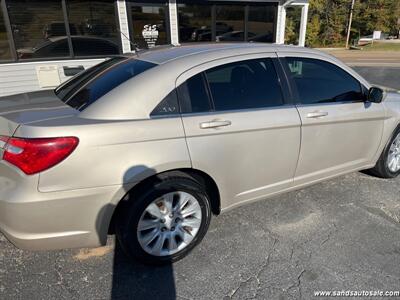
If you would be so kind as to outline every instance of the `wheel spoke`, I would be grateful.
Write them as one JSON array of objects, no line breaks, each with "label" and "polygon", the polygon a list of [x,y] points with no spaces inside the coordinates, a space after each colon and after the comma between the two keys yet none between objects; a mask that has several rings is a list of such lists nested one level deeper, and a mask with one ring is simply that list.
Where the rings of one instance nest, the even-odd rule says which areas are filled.
[{"label": "wheel spoke", "polygon": [[144,245],[147,246],[158,236],[160,235],[160,232],[156,229],[155,229],[150,232],[144,235],[141,240]]},{"label": "wheel spoke", "polygon": [[396,158],[395,172],[397,172],[400,168],[400,157],[396,157]]},{"label": "wheel spoke", "polygon": [[176,234],[171,234],[169,240],[168,239],[169,244],[168,242],[168,247],[169,251],[172,251],[178,248],[178,246],[176,242]]},{"label": "wheel spoke", "polygon": [[166,235],[164,234],[160,234],[157,240],[152,248],[153,252],[157,255],[161,255],[161,254],[166,237]]},{"label": "wheel spoke", "polygon": [[389,168],[392,172],[394,169],[394,168],[396,160],[394,156],[393,156],[389,158],[389,162],[390,161],[388,165]]},{"label": "wheel spoke", "polygon": [[189,201],[191,197],[187,195],[180,195],[178,205],[178,210],[181,211],[183,210],[186,205]]},{"label": "wheel spoke", "polygon": [[183,218],[186,218],[197,213],[198,212],[200,208],[197,202],[197,201],[195,202],[189,202],[189,204],[184,208],[186,209],[182,210],[181,214]]},{"label": "wheel spoke", "polygon": [[158,219],[162,218],[162,214],[159,207],[153,202],[146,208],[146,212],[153,216],[154,217]]},{"label": "wheel spoke", "polygon": [[185,244],[189,244],[192,241],[193,237],[189,232],[182,227],[180,227],[178,231],[178,234],[182,240]]},{"label": "wheel spoke", "polygon": [[166,208],[168,213],[172,212],[173,210],[173,204],[174,194],[172,193],[170,193],[163,196],[163,202]]},{"label": "wheel spoke", "polygon": [[193,218],[187,218],[182,221],[181,225],[184,226],[188,226],[197,229],[199,228],[201,224],[201,220],[195,217],[191,217]]},{"label": "wheel spoke", "polygon": [[141,219],[138,225],[138,230],[141,231],[142,231],[158,227],[159,223],[159,221],[158,220],[150,219],[143,219],[142,221]]}]

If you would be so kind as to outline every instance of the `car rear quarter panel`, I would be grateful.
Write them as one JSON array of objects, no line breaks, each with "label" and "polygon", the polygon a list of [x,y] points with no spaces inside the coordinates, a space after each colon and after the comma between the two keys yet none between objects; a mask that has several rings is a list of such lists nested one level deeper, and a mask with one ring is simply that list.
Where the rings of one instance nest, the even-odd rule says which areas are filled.
[{"label": "car rear quarter panel", "polygon": [[177,117],[129,121],[106,121],[92,120],[73,117],[69,118],[47,121],[28,126],[21,126],[17,132],[17,136],[33,137],[77,136],[80,141],[78,147],[69,157],[54,167],[40,174],[39,191],[44,192],[49,192],[70,190],[115,185],[122,185],[129,186],[151,175],[175,168],[191,168],[190,160],[185,140],[181,119]]}]

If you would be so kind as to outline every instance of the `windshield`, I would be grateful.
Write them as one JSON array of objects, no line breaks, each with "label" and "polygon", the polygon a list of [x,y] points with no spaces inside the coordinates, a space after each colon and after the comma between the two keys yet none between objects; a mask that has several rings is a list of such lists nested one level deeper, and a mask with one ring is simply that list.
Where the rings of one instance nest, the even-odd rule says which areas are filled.
[{"label": "windshield", "polygon": [[122,57],[115,57],[86,70],[58,87],[55,91],[56,95],[65,103],[78,110],[83,110],[103,96],[121,84],[134,77],[155,66],[155,64],[137,59]]}]

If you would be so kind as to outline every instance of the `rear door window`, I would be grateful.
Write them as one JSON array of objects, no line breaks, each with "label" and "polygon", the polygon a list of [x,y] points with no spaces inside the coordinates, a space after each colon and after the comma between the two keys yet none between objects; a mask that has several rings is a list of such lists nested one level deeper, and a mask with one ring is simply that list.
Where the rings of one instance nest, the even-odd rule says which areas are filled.
[{"label": "rear door window", "polygon": [[284,100],[279,80],[273,63],[271,59],[267,58],[263,59],[249,60],[226,64],[208,70],[192,77],[179,87],[179,96],[182,113],[193,113],[215,111],[220,111],[263,108],[274,107],[284,105]]},{"label": "rear door window", "polygon": [[212,110],[211,104],[206,85],[205,78],[203,73],[199,73],[189,79],[178,88],[179,95],[181,108],[181,113],[194,113],[207,112]]},{"label": "rear door window", "polygon": [[232,63],[213,68],[205,72],[214,105],[216,111],[235,110],[257,108],[264,108],[284,105],[283,97],[278,77],[271,59],[256,59],[254,60],[249,60]]}]

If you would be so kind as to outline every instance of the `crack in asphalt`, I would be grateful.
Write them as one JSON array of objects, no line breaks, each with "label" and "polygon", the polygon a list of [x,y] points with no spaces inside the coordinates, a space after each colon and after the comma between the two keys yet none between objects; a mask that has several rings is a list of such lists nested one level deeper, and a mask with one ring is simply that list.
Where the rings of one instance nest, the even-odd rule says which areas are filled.
[{"label": "crack in asphalt", "polygon": [[299,299],[302,299],[301,282],[301,278],[306,271],[307,270],[303,269],[302,270],[297,277],[297,283],[293,285],[288,287],[287,290],[288,291],[292,290],[290,289],[298,288],[299,292],[299,297],[300,295]]},{"label": "crack in asphalt", "polygon": [[61,286],[62,289],[66,290],[69,294],[70,295],[69,299],[77,299],[78,297],[78,293],[70,286],[66,283],[62,274],[60,271],[60,269],[62,269],[61,265],[58,264],[58,256],[56,256],[53,267],[58,277],[58,281],[55,283],[60,286]]},{"label": "crack in asphalt", "polygon": [[330,231],[328,234],[328,235],[325,240],[322,241],[320,245],[322,246],[330,240],[332,236],[336,234],[338,231],[338,229],[335,223],[332,223],[332,224],[334,228],[334,230]]},{"label": "crack in asphalt", "polygon": [[230,294],[226,295],[224,298],[232,299],[239,290],[251,280],[254,279],[257,281],[257,288],[254,297],[248,298],[249,299],[253,299],[257,297],[258,291],[260,288],[261,283],[259,277],[262,272],[269,266],[270,262],[271,255],[274,250],[276,245],[279,241],[275,236],[273,244],[266,258],[266,262],[262,265],[256,273],[250,276],[245,280],[240,282],[237,288],[233,290]]}]

